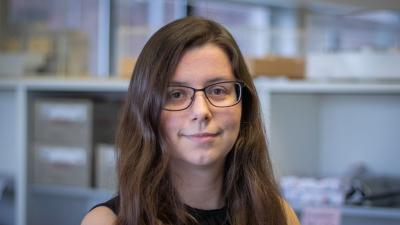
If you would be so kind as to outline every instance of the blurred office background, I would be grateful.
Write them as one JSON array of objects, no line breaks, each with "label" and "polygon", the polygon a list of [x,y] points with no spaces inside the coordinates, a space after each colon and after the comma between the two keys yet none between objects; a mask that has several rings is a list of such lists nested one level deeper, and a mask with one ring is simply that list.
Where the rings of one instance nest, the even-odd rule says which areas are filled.
[{"label": "blurred office background", "polygon": [[[217,0],[0,0],[0,225],[77,224],[91,206],[114,195],[116,190],[114,136],[120,110],[135,61],[148,38],[159,28],[170,21],[190,15],[211,18],[223,24],[232,32],[244,54],[259,92],[274,168],[285,196],[305,224],[311,224],[325,215],[330,224],[357,225],[373,224],[392,225],[400,223],[400,93],[400,2],[396,0]],[[320,212],[314,208],[327,210]]]}]

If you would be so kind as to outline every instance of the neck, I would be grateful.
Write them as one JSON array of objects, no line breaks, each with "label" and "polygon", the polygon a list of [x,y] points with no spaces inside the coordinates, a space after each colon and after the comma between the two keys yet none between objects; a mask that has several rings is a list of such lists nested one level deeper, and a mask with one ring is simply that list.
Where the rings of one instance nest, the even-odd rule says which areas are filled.
[{"label": "neck", "polygon": [[179,163],[172,163],[170,168],[171,172],[171,178],[174,185],[177,191],[179,196],[184,204],[194,208],[208,210],[213,209],[217,209],[222,208],[225,204],[224,198],[222,193],[223,175],[223,168],[183,168],[179,166]]}]

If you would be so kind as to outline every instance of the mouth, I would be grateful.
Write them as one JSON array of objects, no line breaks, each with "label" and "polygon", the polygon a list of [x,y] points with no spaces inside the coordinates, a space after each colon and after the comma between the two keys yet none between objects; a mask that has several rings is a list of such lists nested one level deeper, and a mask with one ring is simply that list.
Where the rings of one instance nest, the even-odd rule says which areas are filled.
[{"label": "mouth", "polygon": [[222,133],[220,132],[213,133],[205,132],[201,132],[203,133],[186,134],[185,134],[181,136],[188,138],[190,140],[197,142],[208,142],[212,141],[216,138]]}]

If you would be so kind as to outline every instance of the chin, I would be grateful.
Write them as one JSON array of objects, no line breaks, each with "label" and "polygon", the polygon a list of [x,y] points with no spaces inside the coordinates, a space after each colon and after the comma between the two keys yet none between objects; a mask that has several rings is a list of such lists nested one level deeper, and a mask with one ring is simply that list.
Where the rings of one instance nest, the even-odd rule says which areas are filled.
[{"label": "chin", "polygon": [[224,163],[225,155],[226,154],[217,155],[219,156],[213,155],[211,155],[211,156],[207,154],[206,155],[200,154],[192,154],[194,155],[189,156],[186,161],[187,163],[198,167],[207,168],[216,166],[220,166]]}]

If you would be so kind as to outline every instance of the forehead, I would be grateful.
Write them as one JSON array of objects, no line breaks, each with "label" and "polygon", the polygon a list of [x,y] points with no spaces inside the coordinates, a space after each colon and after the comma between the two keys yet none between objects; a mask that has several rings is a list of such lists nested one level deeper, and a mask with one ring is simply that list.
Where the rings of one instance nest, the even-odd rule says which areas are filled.
[{"label": "forehead", "polygon": [[189,84],[196,85],[203,85],[207,83],[220,80],[234,80],[235,78],[232,69],[231,63],[227,55],[221,48],[214,44],[206,44],[192,49],[191,49],[184,53],[180,61],[172,78],[172,82],[176,82]]}]

